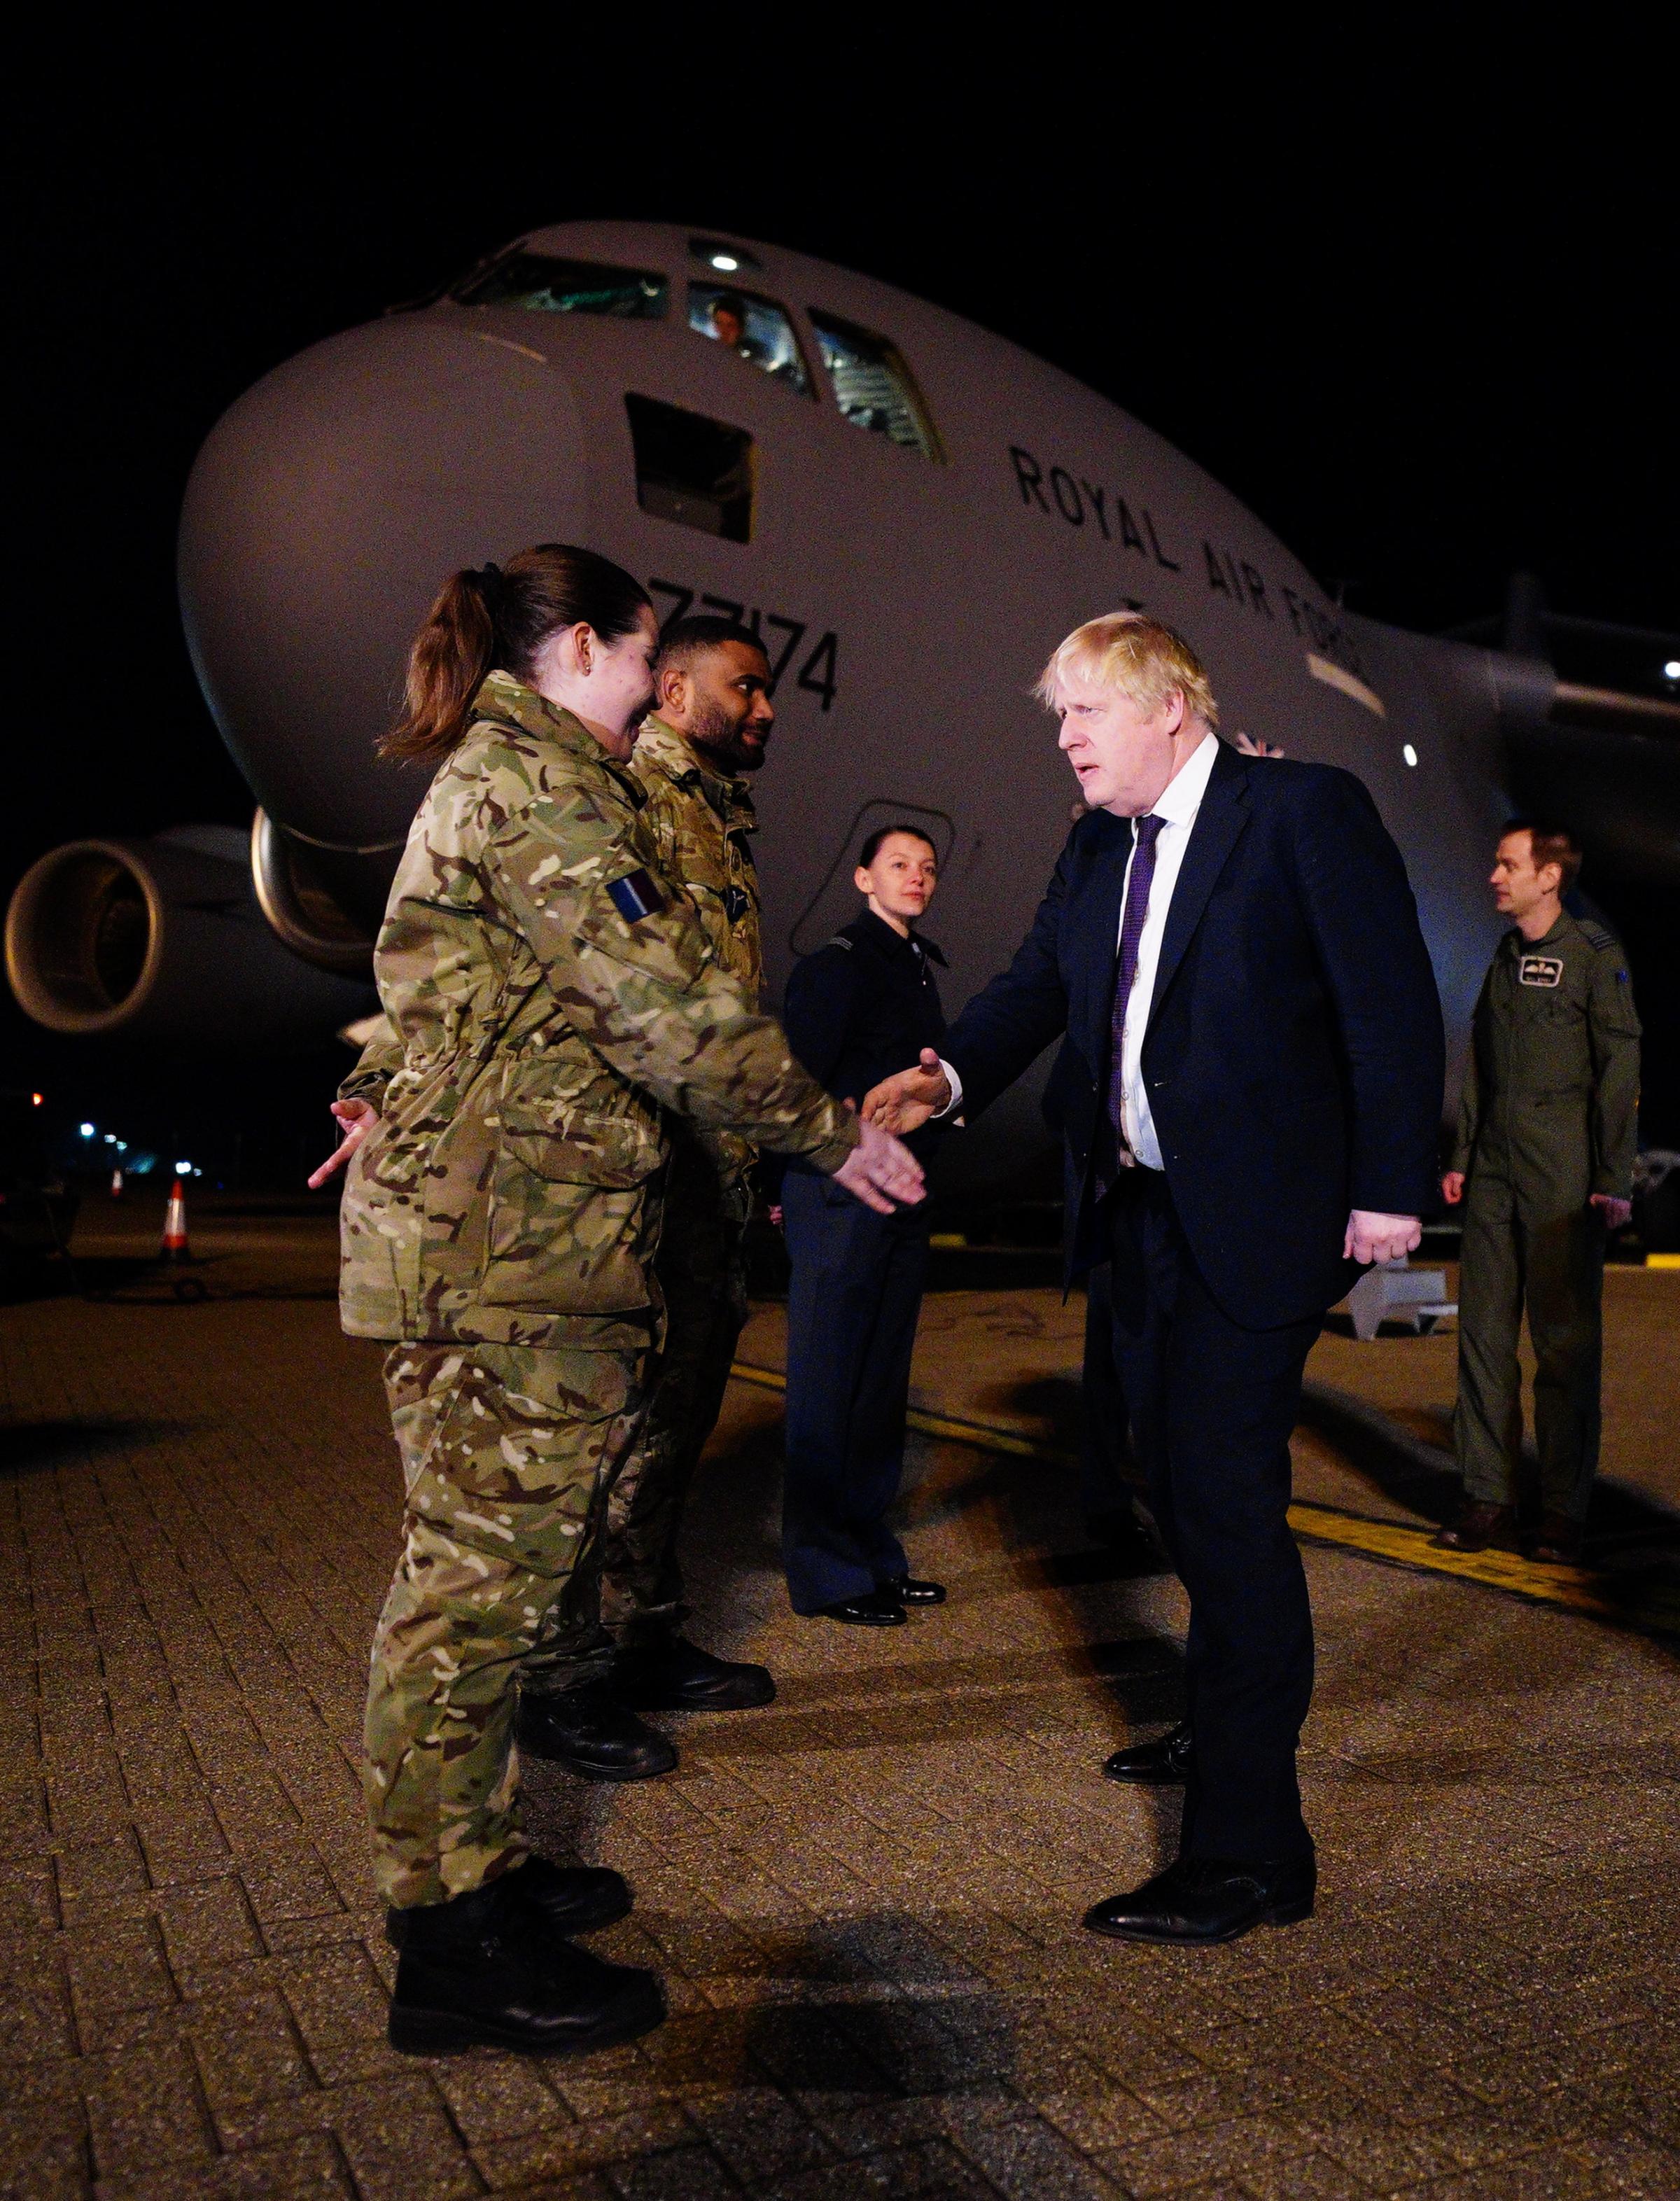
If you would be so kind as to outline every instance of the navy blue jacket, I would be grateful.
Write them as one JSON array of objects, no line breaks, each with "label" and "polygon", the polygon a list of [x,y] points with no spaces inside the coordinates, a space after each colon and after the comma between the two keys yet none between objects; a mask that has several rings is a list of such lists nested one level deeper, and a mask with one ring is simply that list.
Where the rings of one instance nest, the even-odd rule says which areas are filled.
[{"label": "navy blue jacket", "polygon": [[[1340,769],[1281,760],[1252,760],[1222,744],[1186,848],[1170,907],[1141,1061],[1172,1198],[1201,1273],[1228,1316],[1255,1329],[1312,1318],[1341,1295],[1354,1273],[1340,1253],[1350,1209],[1419,1215],[1435,1203],[1445,1053],[1438,996],[1401,858],[1360,781]],[[1131,823],[1097,811],[1076,824],[1029,934],[1009,966],[967,1004],[940,1049],[963,1079],[963,1113],[974,1118],[1057,1038],[1062,1041],[1048,1100],[1065,1134],[1068,1277],[1107,1254],[1091,1183],[1092,1149],[1107,1083],[1122,884],[1131,841]]]},{"label": "navy blue jacket", "polygon": [[[869,1089],[895,1071],[916,1063],[922,1048],[941,1046],[946,1025],[932,966],[945,963],[937,945],[918,936],[908,939],[867,909],[819,949],[796,962],[787,985],[783,1019],[792,1050],[802,1066],[834,1096],[860,1103]],[[938,1142],[944,1127],[929,1125],[907,1142],[922,1158]]]}]

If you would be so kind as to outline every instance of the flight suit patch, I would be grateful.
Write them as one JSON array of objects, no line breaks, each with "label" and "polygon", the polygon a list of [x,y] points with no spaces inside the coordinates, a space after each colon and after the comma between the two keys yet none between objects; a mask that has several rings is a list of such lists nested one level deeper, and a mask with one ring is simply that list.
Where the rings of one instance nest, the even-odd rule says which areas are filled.
[{"label": "flight suit patch", "polygon": [[665,899],[645,868],[639,868],[608,884],[607,892],[621,917],[631,923],[660,912],[665,906]]},{"label": "flight suit patch", "polygon": [[1565,967],[1562,958],[1528,954],[1520,958],[1518,974],[1520,983],[1526,986],[1556,988],[1561,983]]}]

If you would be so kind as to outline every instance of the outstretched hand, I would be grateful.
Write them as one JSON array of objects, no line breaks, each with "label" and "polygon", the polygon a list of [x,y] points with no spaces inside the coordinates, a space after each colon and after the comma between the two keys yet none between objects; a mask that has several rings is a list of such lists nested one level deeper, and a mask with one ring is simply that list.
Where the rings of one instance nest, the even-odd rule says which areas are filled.
[{"label": "outstretched hand", "polygon": [[349,1161],[379,1122],[379,1112],[366,1100],[355,1099],[332,1102],[330,1109],[345,1134],[339,1146],[307,1179],[308,1189],[318,1189]]},{"label": "outstretched hand", "polygon": [[924,1172],[915,1159],[900,1142],[872,1121],[860,1121],[860,1141],[834,1174],[835,1180],[867,1206],[883,1214],[892,1214],[896,1206],[918,1204],[925,1196]]},{"label": "outstretched hand", "polygon": [[1361,1264],[1379,1264],[1402,1258],[1421,1243],[1421,1228],[1419,1218],[1355,1210],[1351,1212],[1344,1239],[1343,1257]]},{"label": "outstretched hand", "polygon": [[891,1076],[872,1089],[865,1096],[861,1112],[865,1122],[901,1136],[916,1130],[949,1106],[953,1096],[937,1050],[923,1048],[918,1066]]}]

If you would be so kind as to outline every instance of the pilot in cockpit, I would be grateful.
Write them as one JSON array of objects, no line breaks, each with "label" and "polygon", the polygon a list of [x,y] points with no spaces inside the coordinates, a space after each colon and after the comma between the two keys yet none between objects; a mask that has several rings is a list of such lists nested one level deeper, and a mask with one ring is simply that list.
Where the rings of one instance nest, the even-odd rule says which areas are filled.
[{"label": "pilot in cockpit", "polygon": [[775,364],[767,346],[747,332],[747,308],[745,300],[735,292],[721,292],[714,299],[710,308],[711,332],[719,341],[763,371],[772,371]]}]

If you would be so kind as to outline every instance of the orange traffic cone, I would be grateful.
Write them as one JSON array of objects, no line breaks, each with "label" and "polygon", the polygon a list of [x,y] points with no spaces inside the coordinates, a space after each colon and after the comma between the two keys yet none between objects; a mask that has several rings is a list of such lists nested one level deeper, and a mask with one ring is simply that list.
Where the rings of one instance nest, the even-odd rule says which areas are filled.
[{"label": "orange traffic cone", "polygon": [[189,1259],[188,1241],[183,1182],[178,1175],[173,1181],[167,1210],[162,1243],[162,1254],[165,1259],[185,1261]]},{"label": "orange traffic cone", "polygon": [[109,1189],[111,1197],[120,1198],[124,1191],[124,1171],[120,1166],[113,1170]]}]

